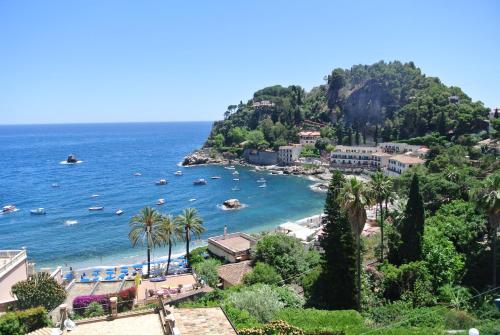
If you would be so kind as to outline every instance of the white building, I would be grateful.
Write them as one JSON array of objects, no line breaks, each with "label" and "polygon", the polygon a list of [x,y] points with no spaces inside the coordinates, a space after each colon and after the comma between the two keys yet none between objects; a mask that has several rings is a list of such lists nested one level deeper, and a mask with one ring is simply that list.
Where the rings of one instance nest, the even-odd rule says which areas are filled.
[{"label": "white building", "polygon": [[385,142],[379,144],[378,147],[382,151],[391,154],[397,154],[411,152],[415,152],[420,149],[425,147],[419,145],[412,145],[404,143]]},{"label": "white building", "polygon": [[425,161],[419,157],[411,154],[399,154],[401,155],[396,155],[389,158],[389,164],[385,172],[388,175],[399,175],[413,166],[418,165],[425,163]]},{"label": "white building", "polygon": [[5,310],[6,306],[14,302],[16,299],[10,294],[12,286],[18,282],[26,280],[28,277],[28,265],[27,254],[25,250],[1,250],[0,253],[0,311]]},{"label": "white building", "polygon": [[302,145],[309,144],[314,145],[316,142],[321,136],[319,131],[303,131],[299,133],[300,143]]},{"label": "white building", "polygon": [[373,154],[378,153],[378,147],[360,146],[346,146],[340,145],[335,147],[335,150],[331,152],[330,161],[332,166],[341,167],[377,167],[377,162],[374,163]]},{"label": "white building", "polygon": [[278,164],[283,165],[290,165],[292,164],[299,158],[300,154],[302,148],[301,145],[289,145],[287,146],[280,146],[278,150]]}]

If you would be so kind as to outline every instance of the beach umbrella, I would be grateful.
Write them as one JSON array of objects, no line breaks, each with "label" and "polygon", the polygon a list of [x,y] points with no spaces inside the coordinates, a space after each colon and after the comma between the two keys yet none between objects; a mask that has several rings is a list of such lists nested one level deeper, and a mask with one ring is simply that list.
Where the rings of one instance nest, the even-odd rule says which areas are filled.
[{"label": "beach umbrella", "polygon": [[137,269],[142,269],[143,265],[144,264],[136,264],[132,266],[134,267],[132,268]]},{"label": "beach umbrella", "polygon": [[119,268],[124,269],[128,269],[128,266],[122,266]]},{"label": "beach umbrella", "polygon": [[105,272],[109,275],[114,274],[114,271],[110,270],[108,270]]},{"label": "beach umbrella", "polygon": [[128,273],[128,269],[126,268],[122,268],[121,271],[122,274]]}]

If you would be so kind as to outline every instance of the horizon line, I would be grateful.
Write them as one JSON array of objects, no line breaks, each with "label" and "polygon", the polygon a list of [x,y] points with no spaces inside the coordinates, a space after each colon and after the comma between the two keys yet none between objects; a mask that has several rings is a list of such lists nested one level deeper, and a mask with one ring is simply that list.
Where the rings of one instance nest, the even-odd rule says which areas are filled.
[{"label": "horizon line", "polygon": [[182,121],[117,121],[119,122],[114,121],[92,122],[66,122],[44,123],[10,123],[4,124],[0,123],[0,126],[27,126],[48,125],[90,125],[113,124],[137,124],[160,123],[199,123],[214,122],[217,120],[195,120],[197,121],[189,120],[184,120]]}]

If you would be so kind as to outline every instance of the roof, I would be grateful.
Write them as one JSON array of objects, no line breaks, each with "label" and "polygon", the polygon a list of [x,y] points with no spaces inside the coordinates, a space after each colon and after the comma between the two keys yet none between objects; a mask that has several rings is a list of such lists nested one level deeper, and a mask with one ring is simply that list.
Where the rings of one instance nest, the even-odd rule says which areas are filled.
[{"label": "roof", "polygon": [[293,236],[298,239],[303,241],[307,241],[309,237],[310,237],[315,234],[316,230],[315,229],[311,229],[301,225],[294,223],[290,222],[286,222],[278,226],[280,230],[285,230],[289,231],[288,235]]},{"label": "roof", "polygon": [[301,131],[303,132],[299,132],[299,136],[320,136],[320,132],[318,131]]},{"label": "roof", "polygon": [[410,155],[400,154],[401,155],[396,155],[390,158],[392,160],[393,160],[406,164],[420,164],[425,162],[424,160],[418,157]]},{"label": "roof", "polygon": [[[197,334],[210,335],[237,335],[237,333],[223,311],[220,307],[214,307],[210,308],[184,308],[174,309],[173,312],[175,319],[175,325],[181,335],[193,335]],[[136,334],[148,334],[143,332],[136,332]],[[133,334],[133,332],[126,332],[123,334]]]},{"label": "roof", "polygon": [[372,155],[373,156],[385,157],[389,157],[393,155],[383,152],[373,152]]},{"label": "roof", "polygon": [[244,275],[252,270],[251,264],[252,260],[249,260],[236,263],[232,263],[220,266],[217,268],[218,276],[223,280],[227,282],[232,285],[236,285],[241,284],[243,279]]},{"label": "roof", "polygon": [[216,246],[224,249],[230,252],[235,253],[243,252],[248,251],[251,247],[256,241],[249,235],[242,233],[238,232],[238,233],[227,234],[209,238],[208,242]]}]

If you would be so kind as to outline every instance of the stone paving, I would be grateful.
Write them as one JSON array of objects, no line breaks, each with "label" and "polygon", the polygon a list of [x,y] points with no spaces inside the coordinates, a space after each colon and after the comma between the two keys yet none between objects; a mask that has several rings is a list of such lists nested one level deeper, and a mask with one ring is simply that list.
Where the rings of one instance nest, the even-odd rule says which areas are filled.
[{"label": "stone paving", "polygon": [[181,335],[196,335],[200,334],[207,335],[237,335],[237,333],[229,322],[221,308],[217,307],[212,308],[184,308],[174,309],[173,313],[175,320],[175,325],[179,330]]},{"label": "stone paving", "polygon": [[101,321],[90,323],[77,325],[77,327],[67,334],[74,335],[87,335],[91,334],[108,335],[140,334],[155,335],[164,335],[160,319],[158,314],[150,313],[152,314],[146,314],[115,319],[111,321]]}]

